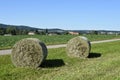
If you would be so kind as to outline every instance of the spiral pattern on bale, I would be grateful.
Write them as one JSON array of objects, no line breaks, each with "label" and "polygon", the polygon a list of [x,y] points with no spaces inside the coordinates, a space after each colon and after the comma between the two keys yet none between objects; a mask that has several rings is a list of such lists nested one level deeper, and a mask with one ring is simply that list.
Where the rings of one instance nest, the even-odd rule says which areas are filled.
[{"label": "spiral pattern on bale", "polygon": [[78,37],[73,38],[68,41],[66,49],[68,56],[73,57],[86,58],[88,57],[90,52],[91,46],[91,45],[87,38],[82,36],[78,36]]},{"label": "spiral pattern on bale", "polygon": [[44,61],[47,56],[47,49],[45,44],[38,39],[34,38],[26,38],[24,39],[23,39],[17,42],[13,47],[11,57],[13,64],[17,67],[25,67],[36,68],[40,66],[43,61]]}]

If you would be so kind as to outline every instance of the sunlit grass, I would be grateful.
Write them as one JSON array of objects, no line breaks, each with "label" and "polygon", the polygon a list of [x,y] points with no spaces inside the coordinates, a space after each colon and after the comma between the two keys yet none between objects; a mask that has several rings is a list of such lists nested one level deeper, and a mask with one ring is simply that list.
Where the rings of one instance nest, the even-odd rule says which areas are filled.
[{"label": "sunlit grass", "polygon": [[[37,38],[44,42],[46,45],[61,44],[65,44],[72,38],[77,36],[73,35],[56,35],[52,36],[40,35],[36,35],[32,36],[28,35],[18,35],[16,36],[0,36],[0,49],[7,49],[12,48],[13,45],[18,41],[24,38],[32,38],[30,37],[35,38]],[[120,35],[116,36],[117,35],[83,35],[85,36],[91,41],[103,40],[108,39],[120,38]]]},{"label": "sunlit grass", "polygon": [[66,53],[65,48],[51,49],[48,50],[49,53],[47,59],[42,65],[43,66],[37,69],[18,68],[14,67],[12,63],[11,62],[10,55],[8,55],[0,56],[0,80],[120,80],[120,45],[120,41],[116,41],[116,42],[103,43],[99,44],[93,44],[92,46],[92,50],[90,54],[89,58],[85,59],[73,58],[69,58]]}]

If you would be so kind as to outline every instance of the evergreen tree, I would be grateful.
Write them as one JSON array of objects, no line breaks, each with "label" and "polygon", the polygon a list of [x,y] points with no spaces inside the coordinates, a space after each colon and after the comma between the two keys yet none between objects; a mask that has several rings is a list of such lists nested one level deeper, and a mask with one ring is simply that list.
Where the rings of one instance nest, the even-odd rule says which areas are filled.
[{"label": "evergreen tree", "polygon": [[11,27],[7,27],[6,32],[8,34],[16,35],[17,30],[16,27],[15,27],[9,26]]},{"label": "evergreen tree", "polygon": [[5,29],[4,28],[0,28],[0,35],[4,35],[5,33]]}]

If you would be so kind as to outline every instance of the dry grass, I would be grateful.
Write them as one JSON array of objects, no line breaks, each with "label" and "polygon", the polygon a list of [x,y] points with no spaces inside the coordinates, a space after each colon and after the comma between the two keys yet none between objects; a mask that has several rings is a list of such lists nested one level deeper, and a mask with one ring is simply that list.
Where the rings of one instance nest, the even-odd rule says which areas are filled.
[{"label": "dry grass", "polygon": [[90,42],[88,41],[86,37],[78,36],[79,37],[72,38],[72,39],[68,41],[67,45],[66,50],[68,54],[68,56],[73,57],[85,58],[88,57],[90,51],[91,45],[90,47]]},{"label": "dry grass", "polygon": [[12,50],[11,58],[13,63],[16,67],[29,67],[36,68],[40,66],[40,65],[44,60],[47,56],[47,49],[44,43],[43,43],[39,40],[35,38],[26,38],[24,39],[23,39],[17,42],[14,46]]}]

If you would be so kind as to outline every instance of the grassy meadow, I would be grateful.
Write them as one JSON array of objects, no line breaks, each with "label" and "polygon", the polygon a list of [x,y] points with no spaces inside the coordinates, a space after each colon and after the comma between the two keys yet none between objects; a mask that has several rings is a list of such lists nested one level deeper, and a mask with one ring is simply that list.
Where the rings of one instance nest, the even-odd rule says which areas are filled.
[{"label": "grassy meadow", "polygon": [[[36,35],[32,36],[28,35],[17,35],[15,36],[0,36],[0,49],[7,49],[12,48],[13,45],[18,41],[24,38],[37,38],[44,42],[46,45],[60,44],[64,44],[68,42],[68,40],[69,40],[74,37],[76,36],[74,35],[56,35],[52,36],[40,35]],[[120,38],[120,35],[116,36],[117,35],[83,35],[85,36],[91,41],[102,40],[109,39]]]},{"label": "grassy meadow", "polygon": [[85,59],[73,58],[68,57],[66,53],[65,48],[49,49],[48,51],[49,53],[47,58],[45,62],[37,69],[19,68],[14,67],[14,66],[11,62],[10,55],[6,55],[0,56],[0,80],[120,80],[120,41],[115,41],[117,42],[110,42],[106,43],[94,44],[92,45],[92,49],[90,54],[88,58]]}]

